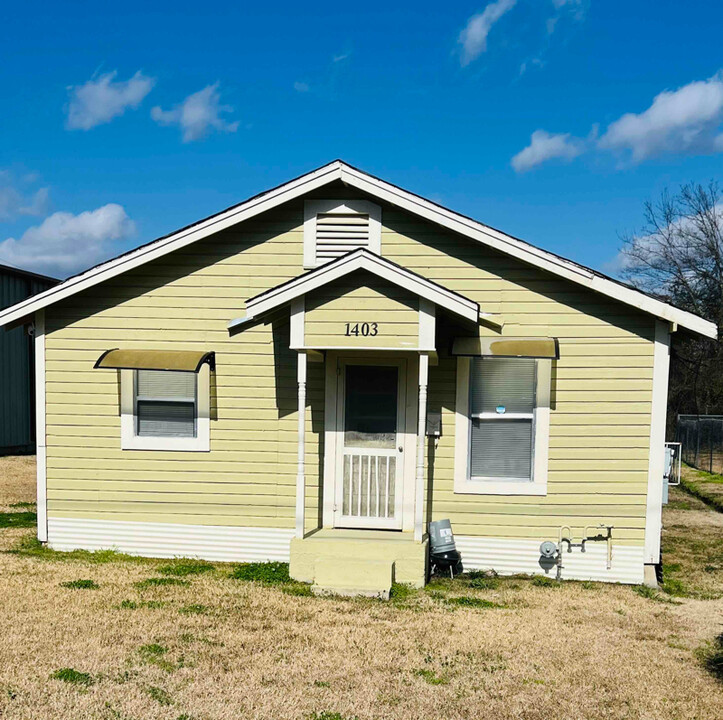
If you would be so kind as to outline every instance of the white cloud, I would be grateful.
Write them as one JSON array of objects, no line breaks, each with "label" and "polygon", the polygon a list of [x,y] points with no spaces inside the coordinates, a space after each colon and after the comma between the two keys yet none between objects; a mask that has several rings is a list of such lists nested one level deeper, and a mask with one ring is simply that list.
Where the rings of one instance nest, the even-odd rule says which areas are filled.
[{"label": "white cloud", "polygon": [[118,72],[114,71],[90,80],[82,85],[69,87],[70,99],[67,110],[68,114],[66,125],[68,129],[88,130],[98,125],[104,124],[123,114],[127,108],[137,108],[153,87],[155,80],[144,75],[139,71],[127,81],[114,81]]},{"label": "white cloud", "polygon": [[332,62],[335,63],[341,62],[346,59],[350,57],[351,53],[347,52],[348,53],[337,54],[339,55],[334,55],[332,58]]},{"label": "white cloud", "polygon": [[108,204],[95,210],[74,215],[67,212],[57,212],[51,215],[40,224],[27,229],[19,239],[9,238],[0,243],[0,262],[55,276],[64,277],[97,264],[115,254],[118,249],[114,244],[132,237],[135,233],[135,225],[120,205]]},{"label": "white cloud", "polygon": [[693,82],[673,91],[666,90],[657,95],[649,108],[640,114],[630,113],[624,115],[610,125],[598,142],[601,149],[616,151],[630,151],[633,162],[639,162],[651,157],[668,153],[707,153],[723,151],[723,136],[720,127],[723,116],[723,76],[720,72],[708,80]]},{"label": "white cloud", "polygon": [[309,84],[305,82],[296,81],[293,86],[295,91],[302,93],[309,92],[310,88]]},{"label": "white cloud", "polygon": [[634,163],[638,163],[650,158],[667,154],[710,154],[723,152],[723,70],[707,80],[692,82],[676,90],[666,90],[657,95],[648,109],[640,113],[627,113],[609,125],[605,133],[598,138],[598,125],[594,125],[585,141],[567,134],[550,134],[542,130],[533,132],[531,144],[512,158],[512,165],[517,172],[522,172],[553,158],[573,159],[585,152],[594,150],[628,154]]},{"label": "white cloud", "polygon": [[0,221],[12,220],[19,216],[41,216],[47,213],[49,204],[49,187],[43,187],[33,191],[28,190],[27,185],[37,182],[37,176],[27,175],[18,182],[10,171],[0,171]]},{"label": "white cloud", "polygon": [[576,21],[580,21],[584,19],[588,3],[588,0],[552,0],[553,7],[557,11],[555,15],[549,18],[546,22],[546,27],[548,35],[552,35],[556,28],[559,20],[564,14]]},{"label": "white cloud", "polygon": [[580,155],[585,150],[583,141],[568,134],[552,134],[540,129],[532,133],[530,144],[512,158],[511,163],[516,172],[525,172],[551,159],[571,160]]},{"label": "white cloud", "polygon": [[462,46],[461,57],[461,66],[466,66],[487,49],[487,38],[493,26],[499,19],[516,5],[517,0],[497,0],[488,5],[482,12],[471,17],[459,36],[458,41]]},{"label": "white cloud", "polygon": [[186,97],[184,101],[170,110],[165,111],[159,106],[152,108],[151,117],[158,123],[162,125],[179,125],[182,131],[183,142],[189,142],[201,139],[211,130],[215,130],[219,132],[235,132],[239,125],[238,121],[234,122],[229,122],[220,117],[221,113],[226,113],[234,111],[231,106],[220,104],[219,82],[218,82]]}]

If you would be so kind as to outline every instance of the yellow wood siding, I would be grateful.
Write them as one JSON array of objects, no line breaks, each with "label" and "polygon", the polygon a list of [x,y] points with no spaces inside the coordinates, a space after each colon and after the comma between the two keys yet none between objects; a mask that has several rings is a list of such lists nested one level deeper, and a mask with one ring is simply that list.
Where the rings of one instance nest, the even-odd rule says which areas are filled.
[{"label": "yellow wood siding", "polygon": [[306,297],[304,346],[316,348],[382,348],[413,349],[419,347],[419,301],[416,296],[368,273],[354,273],[348,277],[325,286]]},{"label": "yellow wood siding", "polygon": [[[303,204],[294,203],[130,272],[47,309],[47,379],[48,508],[49,516],[293,528],[296,461],[296,354],[289,350],[289,319],[285,312],[230,337],[225,323],[242,315],[245,299],[302,273]],[[436,448],[427,446],[433,518],[450,517],[457,534],[544,538],[556,535],[559,525],[613,524],[616,543],[643,544],[652,382],[654,319],[386,206],[382,216],[382,256],[479,302],[482,310],[502,314],[505,336],[558,336],[561,358],[553,366],[548,496],[542,497],[459,495],[453,492],[454,420],[456,360],[447,356],[444,333],[454,326],[442,315],[439,365],[430,368],[429,408],[442,411],[443,434]],[[99,354],[110,347],[216,350],[218,367],[212,379],[211,453],[121,451],[117,372],[91,369]],[[399,325],[399,338],[416,338],[418,320],[415,305],[378,284],[353,286],[343,297],[318,297],[306,321],[307,344],[336,335],[348,316],[362,320],[371,309]],[[323,463],[324,365],[309,363],[307,417],[307,527],[315,526],[319,518],[319,477]]]}]

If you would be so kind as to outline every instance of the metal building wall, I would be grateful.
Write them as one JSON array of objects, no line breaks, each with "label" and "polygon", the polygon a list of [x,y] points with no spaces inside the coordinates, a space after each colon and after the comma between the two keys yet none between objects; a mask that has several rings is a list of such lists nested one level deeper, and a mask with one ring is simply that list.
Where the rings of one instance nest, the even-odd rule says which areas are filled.
[{"label": "metal building wall", "polygon": [[[16,452],[28,452],[33,450],[35,445],[34,380],[34,373],[32,339],[23,326],[9,330],[0,329],[0,455]],[[8,268],[0,268],[0,310],[48,288],[53,284]]]}]

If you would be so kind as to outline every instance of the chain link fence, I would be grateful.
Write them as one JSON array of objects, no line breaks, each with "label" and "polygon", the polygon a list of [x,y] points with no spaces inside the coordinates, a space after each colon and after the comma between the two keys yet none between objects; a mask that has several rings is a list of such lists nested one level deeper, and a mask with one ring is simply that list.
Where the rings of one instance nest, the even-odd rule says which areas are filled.
[{"label": "chain link fence", "polygon": [[723,474],[723,415],[678,415],[676,429],[676,441],[682,443],[682,458],[685,463],[701,470],[717,474]]}]

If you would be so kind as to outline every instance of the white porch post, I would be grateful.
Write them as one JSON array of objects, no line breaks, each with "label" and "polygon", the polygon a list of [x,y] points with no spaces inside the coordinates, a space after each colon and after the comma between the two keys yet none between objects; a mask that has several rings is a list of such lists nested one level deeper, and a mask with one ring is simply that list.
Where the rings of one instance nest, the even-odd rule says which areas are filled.
[{"label": "white porch post", "polygon": [[417,454],[415,486],[414,531],[414,541],[421,542],[424,531],[424,458],[426,427],[427,399],[429,356],[424,352],[419,358],[419,394],[418,417]]},{"label": "white porch post", "polygon": [[298,453],[296,487],[296,499],[295,532],[297,538],[303,538],[304,534],[305,510],[305,417],[306,395],[307,363],[307,355],[303,352],[298,352],[297,376],[298,384]]}]

